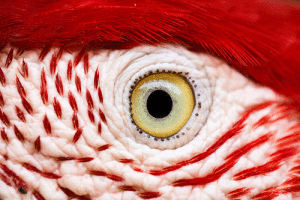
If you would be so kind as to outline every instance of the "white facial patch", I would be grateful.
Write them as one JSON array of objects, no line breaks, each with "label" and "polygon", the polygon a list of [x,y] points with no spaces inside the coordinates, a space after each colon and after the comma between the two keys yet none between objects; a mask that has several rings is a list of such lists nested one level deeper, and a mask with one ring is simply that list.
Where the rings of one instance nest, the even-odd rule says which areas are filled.
[{"label": "white facial patch", "polygon": [[[20,55],[13,51],[13,57],[9,66],[5,67],[10,48],[4,49],[0,55],[1,79],[0,90],[3,101],[1,107],[0,136],[0,200],[43,198],[49,200],[64,200],[70,198],[95,199],[145,199],[149,198],[168,199],[226,199],[237,196],[246,199],[259,194],[270,188],[280,186],[289,176],[289,171],[292,167],[295,156],[285,157],[276,170],[247,177],[244,170],[263,165],[272,160],[272,153],[276,152],[278,140],[290,133],[290,128],[297,122],[284,118],[266,123],[259,124],[259,120],[276,110],[277,102],[285,100],[266,87],[258,86],[223,62],[207,54],[193,53],[179,46],[164,45],[159,47],[143,46],[128,50],[109,50],[87,51],[81,56],[76,52],[63,52],[60,57],[59,49],[52,49],[41,61],[39,57],[40,51],[27,51]],[[195,107],[190,119],[180,132],[180,137],[175,136],[167,140],[157,140],[153,137],[148,137],[146,133],[140,134],[130,115],[129,95],[130,87],[135,79],[150,71],[161,70],[188,73],[195,95]],[[274,102],[252,111],[246,116],[245,112],[253,106],[268,102]],[[284,198],[278,194],[278,198],[293,199],[292,193],[285,192]],[[246,188],[241,193],[238,188]]]}]

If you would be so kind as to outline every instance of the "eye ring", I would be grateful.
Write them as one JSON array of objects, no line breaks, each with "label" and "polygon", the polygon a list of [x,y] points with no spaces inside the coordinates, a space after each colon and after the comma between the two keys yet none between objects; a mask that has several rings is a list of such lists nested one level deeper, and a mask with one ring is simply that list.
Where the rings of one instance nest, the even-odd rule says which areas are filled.
[{"label": "eye ring", "polygon": [[[148,66],[132,75],[130,79],[125,87],[123,104],[124,102],[124,107],[127,107],[128,111],[128,126],[131,130],[131,134],[136,142],[147,145],[151,148],[154,148],[162,150],[169,149],[173,149],[177,148],[186,144],[197,136],[197,135],[206,122],[208,116],[210,111],[210,107],[212,104],[213,92],[213,87],[205,69],[205,67],[201,70],[172,63],[161,63]],[[175,134],[168,137],[156,137],[149,134],[138,127],[134,122],[132,118],[131,108],[132,104],[130,100],[131,99],[134,86],[143,78],[159,72],[160,73],[170,73],[179,75],[185,78],[186,81],[190,84],[192,89],[194,93],[194,101],[195,105],[191,115],[184,127]],[[193,86],[198,85],[195,87]]]}]

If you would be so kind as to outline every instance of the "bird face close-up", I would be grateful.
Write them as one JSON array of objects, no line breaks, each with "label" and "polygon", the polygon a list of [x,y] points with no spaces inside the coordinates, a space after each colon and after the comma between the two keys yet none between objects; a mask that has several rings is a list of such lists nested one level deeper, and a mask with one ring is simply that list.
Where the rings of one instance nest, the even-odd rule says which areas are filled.
[{"label": "bird face close-up", "polygon": [[66,200],[70,199],[89,200],[176,199],[227,200],[265,200],[269,199],[286,200],[300,198],[300,5],[298,1],[270,0],[228,0],[224,1],[194,0],[128,0],[124,1],[112,0],[60,0],[56,1],[42,0],[13,0],[1,2],[0,9],[0,200]]}]

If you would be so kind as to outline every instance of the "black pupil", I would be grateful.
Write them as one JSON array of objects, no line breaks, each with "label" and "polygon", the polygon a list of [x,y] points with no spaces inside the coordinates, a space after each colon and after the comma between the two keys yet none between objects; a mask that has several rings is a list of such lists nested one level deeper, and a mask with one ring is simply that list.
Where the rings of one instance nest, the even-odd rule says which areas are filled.
[{"label": "black pupil", "polygon": [[156,90],[150,94],[147,100],[147,109],[150,114],[151,115],[156,118],[161,118],[165,117],[171,112],[172,108],[172,100],[169,94],[166,92],[162,90]]}]

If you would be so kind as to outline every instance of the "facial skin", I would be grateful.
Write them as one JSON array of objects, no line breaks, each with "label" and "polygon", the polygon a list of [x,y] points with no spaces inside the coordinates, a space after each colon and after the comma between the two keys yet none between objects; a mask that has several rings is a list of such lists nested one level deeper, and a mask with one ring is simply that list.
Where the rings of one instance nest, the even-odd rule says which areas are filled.
[{"label": "facial skin", "polygon": [[[29,51],[19,56],[15,54],[8,68],[2,68],[6,80],[0,88],[3,99],[1,125],[1,186],[0,192],[2,199],[30,199],[34,196],[38,199],[66,199],[70,198],[89,199],[137,199],[141,198],[184,199],[235,199],[235,197],[260,199],[258,195],[270,196],[268,188],[280,188],[282,192],[278,192],[278,197],[284,199],[293,199],[296,195],[282,189],[292,187],[283,183],[291,177],[291,169],[296,166],[297,151],[290,150],[288,155],[282,154],[282,149],[298,146],[298,142],[280,145],[279,140],[298,131],[298,121],[290,118],[296,114],[290,111],[287,117],[281,118],[284,113],[278,103],[286,100],[267,88],[256,85],[229,67],[223,62],[205,54],[194,54],[178,46],[165,46],[157,47],[143,46],[131,50],[111,51],[87,51],[75,67],[76,53],[64,53],[57,61],[56,67],[53,67],[53,57],[57,56],[58,49],[52,49],[41,62],[39,58],[39,52]],[[156,141],[152,138],[137,136],[130,118],[127,93],[131,78],[134,74],[147,72],[153,68],[178,70],[193,69],[199,72],[189,75],[194,79],[200,79],[211,84],[201,86],[203,90],[211,90],[212,103],[208,110],[200,110],[200,115],[209,110],[207,120],[201,128],[195,117],[189,123],[190,131],[184,133],[193,137],[190,142],[183,138],[171,138],[171,143],[176,143],[171,149],[165,150],[156,149],[165,145],[164,141]],[[3,65],[11,49],[7,48],[0,56]],[[254,174],[247,175],[247,169],[251,171],[254,167],[258,167]],[[258,104],[263,105],[252,110],[249,108]],[[177,164],[175,169],[167,168]],[[188,163],[177,165],[184,160]],[[294,130],[287,130],[294,125]],[[72,68],[67,69],[71,62]],[[3,118],[7,116],[8,122]]]}]

